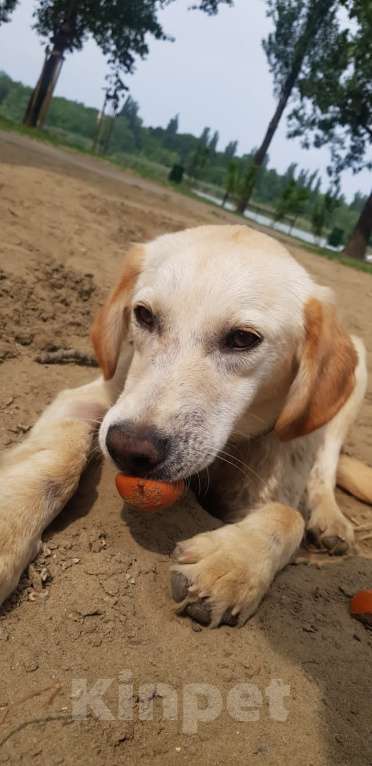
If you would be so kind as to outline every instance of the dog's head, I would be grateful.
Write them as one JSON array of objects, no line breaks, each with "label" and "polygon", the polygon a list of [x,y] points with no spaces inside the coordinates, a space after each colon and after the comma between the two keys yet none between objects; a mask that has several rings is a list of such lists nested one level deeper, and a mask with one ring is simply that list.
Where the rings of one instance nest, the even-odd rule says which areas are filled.
[{"label": "dog's head", "polygon": [[281,440],[300,437],[324,425],[338,412],[353,388],[356,357],[354,346],[337,321],[330,291],[316,286],[309,276],[277,241],[242,226],[205,226],[161,237],[147,245],[134,247],[127,256],[121,280],[97,317],[92,330],[92,339],[103,376],[119,389],[117,401],[104,418],[100,431],[100,444],[104,453],[111,456],[120,469],[133,474],[174,481],[192,475],[212,462],[230,438],[249,438],[274,428]]}]

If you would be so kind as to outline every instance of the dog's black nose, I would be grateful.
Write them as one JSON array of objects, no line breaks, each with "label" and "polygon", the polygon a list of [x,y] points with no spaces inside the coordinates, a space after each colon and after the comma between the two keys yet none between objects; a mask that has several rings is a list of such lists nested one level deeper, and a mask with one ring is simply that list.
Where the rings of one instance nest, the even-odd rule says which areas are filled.
[{"label": "dog's black nose", "polygon": [[110,426],[106,438],[106,444],[109,454],[120,470],[130,475],[143,477],[149,474],[165,460],[169,449],[169,440],[161,435],[156,428],[151,426],[137,425],[129,421],[124,421],[119,424]]}]

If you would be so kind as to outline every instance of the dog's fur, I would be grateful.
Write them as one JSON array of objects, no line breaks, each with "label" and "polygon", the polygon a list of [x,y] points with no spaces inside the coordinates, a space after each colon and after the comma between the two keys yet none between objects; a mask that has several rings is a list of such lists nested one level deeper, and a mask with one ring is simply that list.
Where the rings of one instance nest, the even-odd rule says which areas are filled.
[{"label": "dog's fur", "polygon": [[[90,452],[97,420],[102,420],[98,442],[107,457],[107,434],[111,425],[151,426],[167,438],[170,452],[152,476],[170,481],[208,472],[209,488],[207,498],[210,509],[230,523],[179,544],[173,569],[174,594],[193,615],[202,613],[214,625],[235,619],[241,624],[254,612],[278,571],[287,564],[300,544],[306,527],[319,544],[334,553],[344,553],[353,543],[353,528],[336,504],[334,492],[339,455],[346,433],[354,420],[366,389],[365,349],[359,338],[350,338],[338,321],[331,292],[317,285],[279,242],[244,226],[206,226],[160,237],[147,245],[135,245],[126,256],[122,279],[99,313],[92,329],[92,339],[103,376],[89,385],[61,393],[39,419],[25,443],[3,455],[1,466],[0,551],[0,603],[16,586],[22,571],[37,553],[43,531],[73,493]],[[262,341],[250,350],[234,350],[224,344],[227,336],[235,329],[253,331]],[[133,307],[140,304],[152,310],[156,322],[151,329],[139,325],[133,314]],[[341,465],[341,483],[356,493],[358,467]],[[372,501],[371,473],[364,475],[364,499]]]}]

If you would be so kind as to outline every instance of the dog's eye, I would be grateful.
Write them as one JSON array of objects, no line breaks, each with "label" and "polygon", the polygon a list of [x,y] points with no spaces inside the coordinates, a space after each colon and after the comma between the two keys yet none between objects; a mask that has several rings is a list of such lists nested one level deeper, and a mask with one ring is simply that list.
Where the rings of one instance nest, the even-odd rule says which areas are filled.
[{"label": "dog's eye", "polygon": [[143,305],[137,305],[134,309],[134,313],[136,320],[138,324],[151,330],[154,326],[155,322],[155,317],[150,309]]},{"label": "dog's eye", "polygon": [[262,337],[257,333],[252,331],[236,329],[229,332],[224,339],[225,348],[230,350],[243,351],[251,350],[257,346],[262,342]]}]

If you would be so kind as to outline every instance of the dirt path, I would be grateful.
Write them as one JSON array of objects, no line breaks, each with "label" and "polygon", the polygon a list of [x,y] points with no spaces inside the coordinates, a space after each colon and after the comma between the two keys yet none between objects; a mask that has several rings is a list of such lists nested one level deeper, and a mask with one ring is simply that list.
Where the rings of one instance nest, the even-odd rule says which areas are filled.
[{"label": "dirt path", "polygon": [[[174,615],[167,593],[168,558],[176,541],[212,523],[191,500],[188,506],[150,519],[120,511],[111,467],[95,465],[84,478],[75,499],[47,533],[43,552],[0,615],[0,763],[46,765],[91,763],[104,766],[126,763],[162,764],[252,764],[304,766],[372,766],[371,704],[370,699],[372,634],[348,615],[349,594],[363,586],[372,587],[372,562],[357,557],[324,567],[292,566],[282,573],[256,616],[241,631],[225,627],[212,633]],[[75,366],[39,366],[34,357],[42,350],[72,346],[89,352],[87,336],[92,314],[120,268],[121,255],[128,243],[197,223],[235,220],[231,216],[90,158],[9,134],[0,134],[0,446],[8,446],[22,438],[40,411],[62,386],[78,385],[93,378],[96,371]],[[371,305],[372,276],[334,264],[291,246],[296,257],[323,283],[334,288],[347,325],[366,339],[372,369]],[[372,387],[347,445],[352,453],[371,462],[372,446]],[[100,678],[106,706],[77,721],[76,713],[84,714],[84,684],[90,689]],[[341,494],[340,501],[349,511],[362,510],[367,520],[372,512]],[[284,693],[284,707],[273,699],[279,685]],[[238,705],[244,682],[245,705]],[[123,701],[132,697],[133,686],[132,709]]]}]

